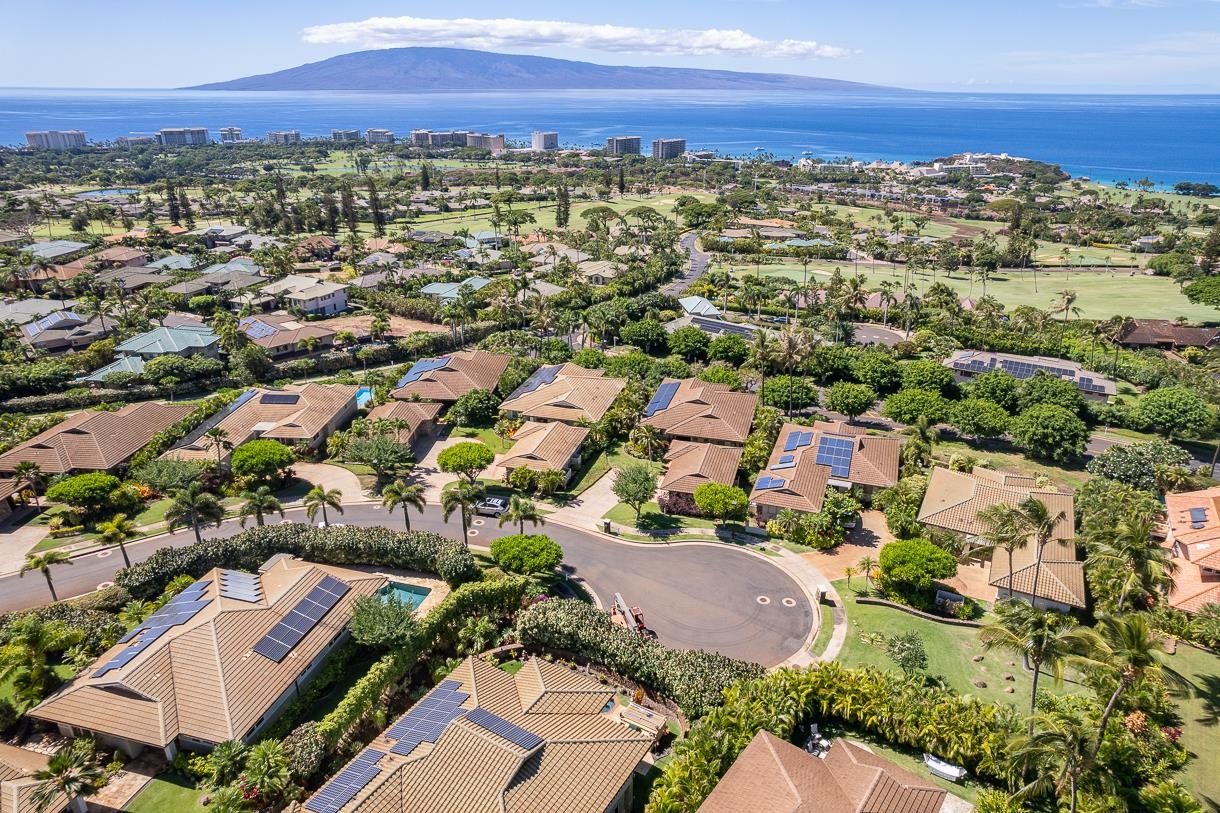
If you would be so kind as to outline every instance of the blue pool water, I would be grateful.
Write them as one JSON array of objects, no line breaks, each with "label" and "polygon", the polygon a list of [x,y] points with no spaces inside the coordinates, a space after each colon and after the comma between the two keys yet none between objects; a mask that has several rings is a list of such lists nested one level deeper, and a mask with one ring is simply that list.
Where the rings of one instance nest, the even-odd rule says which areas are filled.
[{"label": "blue pool water", "polygon": [[392,581],[380,590],[382,597],[387,600],[391,597],[395,597],[405,604],[409,605],[416,610],[431,592],[430,588]]},{"label": "blue pool water", "polygon": [[361,408],[365,407],[373,397],[373,392],[371,388],[367,387],[362,387],[355,393],[355,399],[358,407]]},{"label": "blue pool water", "polygon": [[115,196],[126,196],[138,194],[139,190],[132,188],[113,188],[109,189],[92,190],[80,193],[75,197],[88,198],[95,198]]}]

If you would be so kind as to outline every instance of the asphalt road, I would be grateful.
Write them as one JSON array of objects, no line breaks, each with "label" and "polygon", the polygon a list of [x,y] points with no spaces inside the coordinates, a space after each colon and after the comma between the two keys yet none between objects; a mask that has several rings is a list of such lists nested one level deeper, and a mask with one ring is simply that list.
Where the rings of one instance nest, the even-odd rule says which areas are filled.
[{"label": "asphalt road", "polygon": [[[639,607],[660,641],[670,647],[702,649],[771,666],[782,662],[801,648],[816,619],[804,592],[784,571],[759,557],[727,545],[675,545],[618,543],[569,526],[551,523],[541,529],[563,546],[565,563],[606,603],[618,591],[628,604]],[[111,580],[124,563],[117,547],[75,558],[73,565],[56,566],[51,573],[61,599],[86,593]],[[41,574],[32,571],[21,578],[15,575],[0,577],[0,612],[47,604],[51,598]],[[348,505],[343,516],[331,511],[331,523],[402,528],[401,512],[390,518],[378,505]],[[132,562],[142,561],[158,548],[184,546],[195,542],[190,529],[127,544]],[[449,524],[441,523],[439,507],[428,506],[423,515],[412,513],[412,528],[455,535],[461,532],[456,518]],[[499,535],[516,531],[513,526],[498,527],[495,519],[478,517],[475,521],[471,543],[484,546]],[[231,535],[241,530],[235,519],[204,531],[205,538]],[[289,520],[304,521],[304,509],[293,509],[285,514]]]},{"label": "asphalt road", "polygon": [[681,237],[680,244],[689,251],[690,261],[690,266],[684,276],[666,286],[663,292],[676,296],[682,296],[685,292],[707,269],[712,256],[698,248],[697,243],[698,236],[696,232],[690,232]]}]

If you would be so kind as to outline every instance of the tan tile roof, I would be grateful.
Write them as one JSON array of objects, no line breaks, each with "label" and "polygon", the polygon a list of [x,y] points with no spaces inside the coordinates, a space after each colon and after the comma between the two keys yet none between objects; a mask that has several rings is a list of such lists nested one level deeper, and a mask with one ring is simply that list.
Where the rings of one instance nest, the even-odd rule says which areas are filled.
[{"label": "tan tile roof", "polygon": [[820,759],[762,729],[741,753],[700,807],[698,813],[741,813],[748,810],[757,813],[937,813],[945,801],[945,791],[853,743],[841,739],[835,740],[824,759]]},{"label": "tan tile roof", "polygon": [[395,398],[407,400],[414,396],[424,400],[455,402],[461,395],[476,389],[494,390],[512,357],[505,355],[476,350],[472,351],[457,351],[442,357],[445,361],[443,366],[424,373],[416,380],[394,390],[392,394]]},{"label": "tan tile roof", "polygon": [[[35,813],[39,808],[33,804],[33,797],[43,782],[32,778],[35,773],[47,767],[49,759],[47,755],[2,743],[0,743],[0,813]],[[59,811],[67,807],[69,800],[66,795],[61,795],[42,810]]]},{"label": "tan tile roof", "polygon": [[507,470],[523,467],[541,471],[546,470],[564,470],[572,456],[578,451],[589,433],[588,429],[557,422],[541,422],[527,421],[513,435],[514,443],[508,452],[498,457],[496,464]]},{"label": "tan tile roof", "polygon": [[[345,630],[354,600],[376,592],[387,580],[382,576],[284,558],[259,575],[263,595],[259,601],[248,602],[219,595],[219,569],[204,576],[211,580],[203,596],[212,600],[191,619],[170,629],[122,667],[98,676],[99,668],[129,644],[117,644],[87,670],[29,712],[31,716],[162,748],[182,735],[213,743],[247,736],[269,709],[335,638]],[[351,588],[279,664],[250,650],[328,574],[346,583]]]},{"label": "tan tile roof", "polygon": [[[784,480],[784,485],[777,488],[757,489],[757,480],[750,497],[751,503],[808,512],[820,511],[830,480],[883,488],[893,486],[898,481],[901,439],[862,434],[858,427],[836,422],[818,422],[811,427],[786,422],[781,429],[766,468],[760,474]],[[816,463],[820,441],[824,437],[845,438],[853,443],[849,472],[846,478],[833,478],[830,467]],[[796,432],[813,434],[811,442],[789,451],[785,451],[789,435]]]},{"label": "tan tile roof", "polygon": [[584,420],[595,422],[602,418],[626,385],[626,379],[605,377],[601,370],[589,370],[570,363],[560,367],[552,382],[543,384],[535,389],[504,401],[501,405],[501,410],[519,414],[527,418],[562,421],[572,423]]},{"label": "tan tile roof", "polygon": [[667,468],[657,488],[661,490],[693,494],[697,486],[710,482],[731,485],[735,483],[742,452],[740,447],[700,443],[683,440],[672,440],[665,457]]},{"label": "tan tile roof", "polygon": [[81,470],[109,470],[126,462],[149,442],[154,435],[170,427],[190,413],[191,406],[147,402],[125,406],[114,412],[84,411],[71,416],[55,426],[22,443],[0,456],[0,472],[12,472],[17,463],[27,460],[37,463],[45,474],[53,474]]},{"label": "tan tile roof", "polygon": [[[255,438],[270,438],[290,444],[301,441],[312,442],[321,436],[332,422],[340,422],[356,413],[355,397],[358,387],[351,385],[307,383],[302,385],[289,385],[281,389],[255,388],[252,396],[215,425],[227,433],[228,441],[235,447]],[[172,449],[162,456],[190,460],[215,460],[216,451],[201,437],[193,442]]]},{"label": "tan tile roof", "polygon": [[[251,342],[269,350],[278,350],[282,348],[295,349],[299,341],[312,337],[319,339],[322,346],[331,344],[336,331],[321,323],[300,321],[288,314],[261,314],[251,317],[242,319],[239,328]],[[275,332],[269,333],[262,327],[260,323],[275,329]]]},{"label": "tan tile roof", "polygon": [[623,267],[617,263],[609,261],[588,260],[578,263],[577,268],[578,272],[583,276],[587,278],[597,276],[606,279],[614,279],[623,271]]},{"label": "tan tile roof", "polygon": [[678,384],[668,406],[641,420],[641,424],[655,426],[672,437],[739,443],[743,444],[749,434],[758,400],[757,394],[732,392],[727,385],[704,382],[694,378],[680,380],[666,378],[660,386]]},{"label": "tan tile roof", "polygon": [[443,406],[435,402],[394,400],[373,408],[367,415],[368,421],[385,420],[406,420],[410,428],[398,434],[398,442],[409,443],[414,440],[420,427],[427,423],[435,423]]},{"label": "tan tile roof", "polygon": [[[1197,612],[1208,604],[1220,604],[1220,487],[1191,492],[1165,494],[1168,530],[1164,546],[1169,549],[1178,566],[1173,576],[1173,586],[1167,599],[1171,606],[1187,612]],[[1192,509],[1203,511],[1202,520],[1197,520],[1191,516]]]},{"label": "tan tile roof", "polygon": [[530,659],[515,676],[477,659],[467,658],[448,676],[468,698],[460,705],[464,711],[482,708],[542,738],[542,744],[530,751],[461,717],[450,723],[434,743],[419,743],[405,756],[389,751],[395,741],[382,734],[368,746],[385,754],[377,763],[380,773],[342,810],[353,813],[551,813],[555,811],[605,811],[631,776],[635,767],[651,747],[652,736],[634,731],[601,710],[614,697],[611,689],[565,667],[537,659]]}]

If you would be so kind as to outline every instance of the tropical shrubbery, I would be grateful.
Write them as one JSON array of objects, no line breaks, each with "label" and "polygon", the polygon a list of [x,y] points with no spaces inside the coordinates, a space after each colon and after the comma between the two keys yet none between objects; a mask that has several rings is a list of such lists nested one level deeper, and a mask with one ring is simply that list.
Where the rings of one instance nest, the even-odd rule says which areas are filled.
[{"label": "tropical shrubbery", "polygon": [[607,614],[584,602],[559,599],[534,604],[519,616],[517,628],[518,639],[527,646],[569,652],[605,666],[614,672],[648,687],[676,702],[685,714],[691,717],[701,716],[722,703],[722,691],[738,681],[757,677],[763,673],[762,667],[723,656],[695,650],[672,650],[615,624]]},{"label": "tropical shrubbery", "polygon": [[1144,491],[1155,491],[1159,486],[1158,476],[1162,468],[1183,467],[1191,461],[1191,455],[1183,448],[1162,440],[1155,440],[1151,442],[1114,445],[1094,457],[1086,466],[1086,470],[1093,474],[1115,480]]},{"label": "tropical shrubbery", "polygon": [[933,590],[937,581],[955,575],[958,566],[952,554],[940,546],[921,538],[913,538],[890,543],[882,547],[879,555],[880,575],[880,586],[887,597],[923,609],[931,607]]},{"label": "tropical shrubbery", "polygon": [[197,578],[216,567],[254,571],[269,558],[278,553],[288,553],[308,561],[330,564],[364,564],[393,567],[437,574],[453,585],[478,578],[478,569],[469,550],[459,542],[429,532],[398,532],[379,527],[370,528],[342,527],[314,528],[308,525],[295,524],[257,527],[227,538],[213,539],[180,548],[164,548],[157,551],[144,562],[119,572],[115,582],[125,588],[136,598],[147,599],[159,594],[168,581],[183,573]]}]

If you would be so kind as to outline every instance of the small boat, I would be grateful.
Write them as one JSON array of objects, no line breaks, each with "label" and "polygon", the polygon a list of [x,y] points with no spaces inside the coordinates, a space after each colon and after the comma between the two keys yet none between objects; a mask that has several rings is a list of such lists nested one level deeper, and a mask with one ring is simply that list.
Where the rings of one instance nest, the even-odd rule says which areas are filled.
[{"label": "small boat", "polygon": [[801,152],[802,155],[811,155],[814,153],[810,150],[806,150]]},{"label": "small boat", "polygon": [[923,761],[932,775],[954,782],[960,782],[968,773],[966,769],[930,754],[924,752]]},{"label": "small boat", "polygon": [[765,148],[761,146],[757,146],[753,149],[756,151],[765,151]]}]

